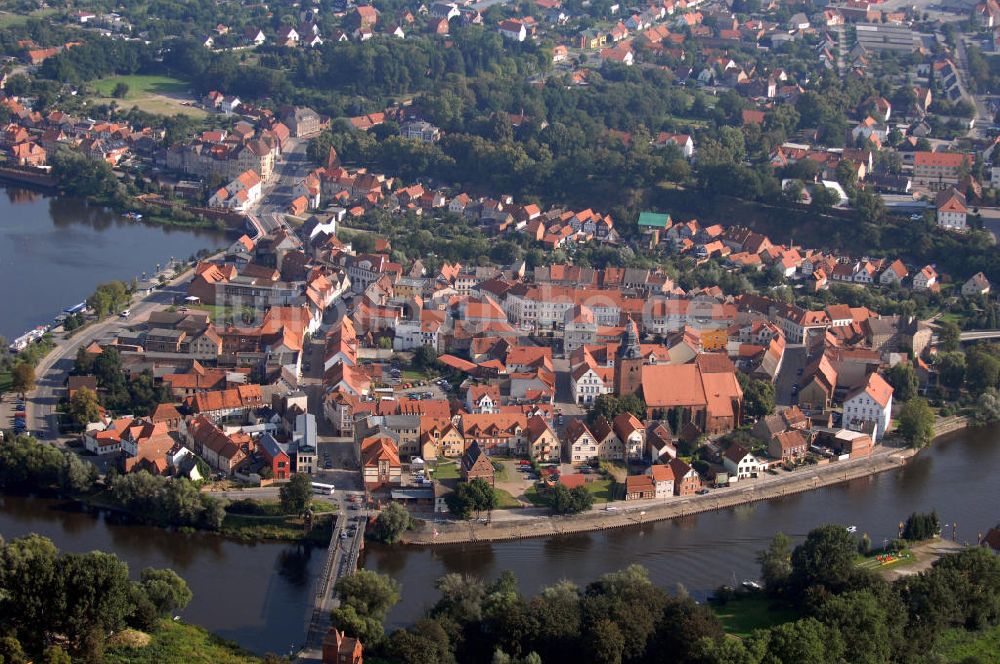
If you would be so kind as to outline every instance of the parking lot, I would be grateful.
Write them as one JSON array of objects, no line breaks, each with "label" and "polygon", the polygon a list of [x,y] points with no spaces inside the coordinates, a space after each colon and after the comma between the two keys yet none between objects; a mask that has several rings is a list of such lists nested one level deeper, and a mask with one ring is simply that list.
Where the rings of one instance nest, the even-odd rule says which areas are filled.
[{"label": "parking lot", "polygon": [[3,423],[0,429],[10,428],[17,434],[26,432],[26,423],[25,406],[23,401],[15,395],[5,395],[0,403],[0,417]]}]

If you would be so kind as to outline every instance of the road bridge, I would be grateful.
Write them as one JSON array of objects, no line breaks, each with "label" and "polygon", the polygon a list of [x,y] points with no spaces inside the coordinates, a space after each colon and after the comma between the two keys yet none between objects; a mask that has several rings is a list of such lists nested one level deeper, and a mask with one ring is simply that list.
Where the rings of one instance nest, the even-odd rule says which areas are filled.
[{"label": "road bridge", "polygon": [[359,558],[363,545],[367,517],[362,513],[350,516],[345,511],[341,510],[331,536],[331,540],[327,549],[325,562],[317,582],[315,599],[308,630],[306,644],[296,657],[296,663],[319,663],[322,658],[322,643],[331,625],[331,612],[338,604],[334,589],[337,581],[357,570]]},{"label": "road bridge", "polygon": [[1000,339],[1000,330],[971,330],[960,333],[960,341],[964,342],[993,339]]}]

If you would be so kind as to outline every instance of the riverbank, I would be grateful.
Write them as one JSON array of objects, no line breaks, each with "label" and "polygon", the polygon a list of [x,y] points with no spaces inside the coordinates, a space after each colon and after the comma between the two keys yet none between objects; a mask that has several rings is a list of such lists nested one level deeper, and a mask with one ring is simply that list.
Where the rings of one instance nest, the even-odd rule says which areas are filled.
[{"label": "riverbank", "polygon": [[150,635],[129,629],[111,638],[104,653],[104,661],[110,664],[159,664],[165,662],[210,662],[214,664],[255,664],[264,661],[259,657],[241,648],[237,643],[223,639],[198,626],[165,619],[158,630]]},{"label": "riverbank", "polygon": [[109,497],[107,489],[95,493],[72,496],[60,496],[61,499],[73,501],[91,509],[106,510],[146,525],[165,529],[212,534],[243,543],[271,542],[297,544],[304,543],[327,546],[332,536],[336,513],[332,511],[317,511],[314,517],[312,528],[306,531],[301,515],[269,513],[264,502],[260,504],[264,507],[259,514],[246,514],[227,511],[221,527],[217,530],[174,525],[123,507]]},{"label": "riverbank", "polygon": [[[883,447],[881,451],[868,458],[834,462],[798,470],[777,479],[751,484],[746,481],[727,488],[714,490],[709,493],[664,501],[632,501],[611,503],[608,509],[597,509],[573,516],[557,516],[541,510],[533,510],[530,516],[514,510],[494,511],[490,523],[466,522],[425,522],[420,528],[406,532],[402,540],[406,544],[425,546],[474,542],[495,542],[618,529],[730,508],[811,491],[900,468],[918,454],[918,450],[906,448],[895,449]],[[970,418],[957,416],[941,419],[935,425],[934,440],[972,426]]]}]

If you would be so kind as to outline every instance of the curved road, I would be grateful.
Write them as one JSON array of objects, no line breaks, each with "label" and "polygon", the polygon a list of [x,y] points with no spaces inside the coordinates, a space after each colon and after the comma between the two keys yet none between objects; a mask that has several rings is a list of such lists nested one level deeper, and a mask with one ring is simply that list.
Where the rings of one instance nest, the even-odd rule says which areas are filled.
[{"label": "curved road", "polygon": [[89,345],[95,341],[113,338],[120,330],[146,318],[156,308],[172,304],[174,296],[186,294],[186,284],[192,273],[188,270],[165,286],[142,298],[132,298],[130,318],[126,320],[118,317],[109,318],[91,325],[68,339],[61,338],[56,340],[55,347],[36,367],[36,389],[26,398],[26,419],[28,430],[39,439],[57,443],[59,439],[57,408],[68,377],[73,368],[78,349]]}]

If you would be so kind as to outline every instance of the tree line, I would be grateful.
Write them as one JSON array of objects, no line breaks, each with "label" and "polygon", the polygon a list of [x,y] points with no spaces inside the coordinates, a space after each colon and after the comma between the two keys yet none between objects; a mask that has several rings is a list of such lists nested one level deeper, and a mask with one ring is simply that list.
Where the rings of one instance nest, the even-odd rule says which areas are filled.
[{"label": "tree line", "polygon": [[497,664],[575,661],[598,664],[636,664],[669,661],[681,664],[904,664],[933,661],[933,649],[942,633],[950,629],[975,631],[1000,624],[1000,559],[979,547],[940,557],[929,570],[891,582],[857,565],[860,543],[841,526],[829,525],[812,530],[795,548],[781,533],[758,555],[766,601],[797,616],[792,620],[756,631],[745,639],[728,638],[718,617],[708,605],[695,602],[681,587],[673,595],[654,585],[643,567],[635,565],[605,575],[583,587],[562,580],[531,597],[523,596],[511,571],[490,582],[457,574],[442,576],[435,585],[441,597],[417,623],[386,636],[381,622],[400,597],[400,585],[390,578],[365,569],[340,580],[336,587],[342,606],[333,612],[334,625],[363,640],[368,655],[399,664],[490,662]]},{"label": "tree line", "polygon": [[5,543],[0,537],[0,623],[3,627],[3,637],[0,641],[0,654],[11,663],[30,661],[65,664],[74,661],[102,661],[105,641],[111,633],[129,627],[147,631],[155,630],[160,621],[189,604],[192,594],[185,581],[171,570],[148,568],[143,570],[138,581],[130,581],[128,566],[115,555],[101,552],[77,553],[60,552],[49,539],[34,534]]}]

